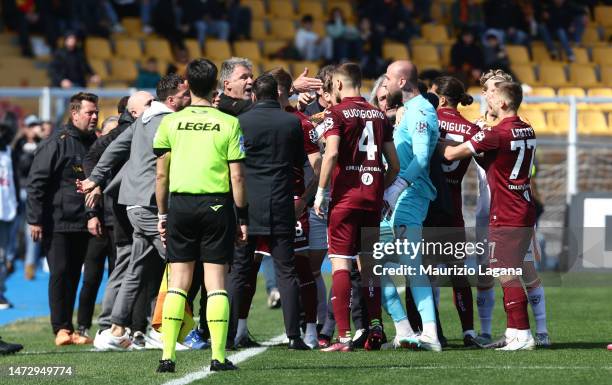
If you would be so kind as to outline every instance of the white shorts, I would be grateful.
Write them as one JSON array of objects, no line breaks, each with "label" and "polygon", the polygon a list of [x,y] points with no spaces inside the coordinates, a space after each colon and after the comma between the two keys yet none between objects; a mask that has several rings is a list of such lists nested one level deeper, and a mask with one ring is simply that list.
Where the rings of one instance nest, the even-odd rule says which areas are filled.
[{"label": "white shorts", "polygon": [[322,218],[316,215],[313,208],[309,208],[309,223],[310,227],[309,232],[309,250],[328,250],[327,229],[327,218]]}]

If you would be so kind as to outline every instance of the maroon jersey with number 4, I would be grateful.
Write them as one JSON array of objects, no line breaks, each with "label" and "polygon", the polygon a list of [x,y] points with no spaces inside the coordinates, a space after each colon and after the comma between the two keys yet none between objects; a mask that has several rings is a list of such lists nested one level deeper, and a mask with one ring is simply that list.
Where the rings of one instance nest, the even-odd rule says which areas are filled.
[{"label": "maroon jersey with number 4", "polygon": [[530,179],[536,148],[536,138],[534,130],[529,124],[522,121],[518,116],[502,119],[498,125],[489,130],[483,130],[473,136],[469,142],[475,154],[483,153],[483,157],[477,160],[485,170],[491,193],[490,220],[490,226],[523,227],[533,227],[535,223],[535,207],[530,185]]},{"label": "maroon jersey with number 4", "polygon": [[[450,192],[454,208],[453,217],[448,221],[443,221],[454,227],[463,227],[464,223],[462,209],[462,190],[461,185],[462,181],[471,161],[471,157],[463,160],[449,161],[443,160],[442,167]],[[466,120],[456,109],[448,108],[440,108],[437,112],[441,137],[461,143],[468,141],[481,129],[478,126]]]},{"label": "maroon jersey with number 4", "polygon": [[341,103],[328,109],[325,114],[323,136],[327,138],[332,135],[338,135],[340,139],[337,164],[332,174],[330,208],[337,207],[349,208],[376,212],[380,213],[382,206],[382,200],[384,189],[383,143],[393,141],[393,128],[384,113],[371,105],[362,97],[348,97],[343,99]]}]

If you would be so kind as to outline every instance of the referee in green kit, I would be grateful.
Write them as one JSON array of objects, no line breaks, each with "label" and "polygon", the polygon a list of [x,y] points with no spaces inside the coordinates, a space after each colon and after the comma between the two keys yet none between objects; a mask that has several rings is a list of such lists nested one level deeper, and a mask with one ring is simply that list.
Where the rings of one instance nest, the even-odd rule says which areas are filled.
[{"label": "referee in green kit", "polygon": [[[160,233],[167,246],[167,261],[170,265],[170,278],[163,308],[162,330],[163,354],[157,372],[175,372],[175,346],[183,318],[187,293],[191,284],[195,263],[204,262],[204,281],[208,296],[206,316],[211,336],[212,359],[210,370],[215,371],[237,369],[234,365],[225,358],[225,346],[228,326],[229,302],[225,286],[226,274],[233,255],[235,241],[239,243],[246,243],[248,214],[243,167],[244,153],[242,132],[237,118],[230,116],[212,107],[211,100],[217,81],[217,68],[210,60],[196,59],[187,66],[187,80],[191,95],[191,105],[181,111],[167,115],[161,122],[154,140],[153,147],[158,158],[157,165],[156,197],[159,211],[159,226]],[[234,211],[234,203],[236,207],[237,219]]]}]

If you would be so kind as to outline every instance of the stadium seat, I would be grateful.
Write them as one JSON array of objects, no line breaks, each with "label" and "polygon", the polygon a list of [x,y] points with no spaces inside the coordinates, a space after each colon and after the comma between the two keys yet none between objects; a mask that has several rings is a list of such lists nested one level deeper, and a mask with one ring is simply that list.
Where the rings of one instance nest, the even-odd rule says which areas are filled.
[{"label": "stadium seat", "polygon": [[539,63],[544,63],[551,62],[552,60],[550,56],[550,54],[548,50],[544,45],[534,44],[532,46],[532,57],[534,62]]},{"label": "stadium seat", "polygon": [[263,42],[263,50],[264,56],[268,57],[276,54],[281,50],[291,44],[286,41],[282,40],[269,40]]},{"label": "stadium seat", "polygon": [[145,56],[150,57],[154,57],[160,60],[173,61],[174,59],[171,48],[169,42],[165,39],[158,38],[154,39],[146,39],[144,42]]},{"label": "stadium seat", "polygon": [[268,38],[269,36],[265,23],[263,20],[253,20],[251,24],[251,38],[255,40],[264,40]]},{"label": "stadium seat", "polygon": [[270,28],[271,36],[277,39],[282,39],[289,40],[293,41],[296,33],[294,22],[290,20],[276,19],[270,21]]},{"label": "stadium seat", "polygon": [[189,53],[189,58],[194,59],[202,57],[202,51],[198,41],[195,39],[185,39],[184,43]]},{"label": "stadium seat", "polygon": [[392,42],[385,42],[383,45],[383,52],[382,50],[384,60],[394,60],[409,59],[410,57],[406,45],[402,43]]},{"label": "stadium seat", "polygon": [[575,56],[574,64],[591,64],[588,53],[586,48],[578,47],[573,47],[573,52]]},{"label": "stadium seat", "polygon": [[555,134],[567,134],[569,127],[569,113],[566,111],[549,111],[547,114],[548,131]]},{"label": "stadium seat", "polygon": [[606,65],[612,65],[612,47],[608,46],[604,47],[594,47],[592,51],[593,57],[593,61],[598,64],[603,66]]},{"label": "stadium seat", "polygon": [[602,66],[600,69],[601,73],[601,77],[603,85],[607,86],[612,87],[612,65],[607,65],[609,66]]},{"label": "stadium seat", "polygon": [[594,68],[588,65],[578,64],[570,64],[570,80],[573,85],[581,87],[590,87],[600,85],[600,83],[597,79],[596,74]]},{"label": "stadium seat", "polygon": [[297,61],[292,63],[291,68],[292,66],[292,69],[291,73],[295,75],[293,76],[298,76],[303,72],[305,68],[308,68],[309,72],[308,73],[313,76],[315,76],[318,72],[320,68],[320,67],[319,63],[310,61]]},{"label": "stadium seat", "polygon": [[301,16],[308,14],[312,16],[316,20],[321,20],[325,19],[324,13],[323,6],[321,1],[298,1],[298,11]]},{"label": "stadium seat", "polygon": [[581,97],[585,97],[586,94],[583,88],[575,87],[563,87],[558,90],[558,96],[570,96]]},{"label": "stadium seat", "polygon": [[442,63],[444,67],[448,67],[450,64],[450,56],[452,45],[448,44],[444,44],[440,46],[441,56]]},{"label": "stadium seat", "polygon": [[593,135],[610,134],[604,113],[599,111],[578,111],[578,134],[591,134]]},{"label": "stadium seat", "polygon": [[326,26],[324,22],[319,20],[315,20],[313,24],[313,31],[319,35],[320,36],[325,36],[327,35]]},{"label": "stadium seat", "polygon": [[534,70],[532,65],[527,63],[527,64],[512,64],[512,70],[515,75],[520,82],[533,86],[539,84],[535,76]]},{"label": "stadium seat", "polygon": [[594,17],[596,22],[600,25],[604,27],[612,27],[612,6],[605,6],[596,6],[594,9]]},{"label": "stadium seat", "polygon": [[209,40],[206,42],[205,51],[206,57],[211,60],[219,60],[223,61],[231,57],[232,54],[229,43],[227,41],[219,40]]},{"label": "stadium seat", "polygon": [[473,105],[465,106],[461,106],[461,104],[458,108],[459,113],[460,112],[463,117],[471,122],[475,121],[481,117],[480,106],[479,104],[475,103],[471,104]]},{"label": "stadium seat", "polygon": [[265,16],[265,11],[264,2],[261,0],[244,0],[240,2],[244,6],[250,8],[253,21],[263,19]]},{"label": "stadium seat", "polygon": [[109,73],[108,69],[107,64],[104,59],[89,59],[89,63],[93,71],[99,76],[102,81],[104,81],[108,80],[110,76]]},{"label": "stadium seat", "polygon": [[[552,97],[556,96],[555,90],[551,87],[533,87],[529,95],[529,96]],[[551,102],[546,102],[542,103],[533,103],[529,104],[530,108],[545,110],[558,110],[563,108],[564,104],[562,104]]]},{"label": "stadium seat", "polygon": [[423,38],[432,43],[447,43],[451,41],[448,31],[444,25],[434,24],[429,23],[421,26],[421,31]]},{"label": "stadium seat", "polygon": [[276,59],[272,60],[263,60],[262,63],[262,70],[265,72],[279,67],[282,68],[291,73],[291,67],[289,62],[285,60],[281,60]]},{"label": "stadium seat", "polygon": [[540,110],[534,109],[527,109],[525,110],[521,109],[520,116],[525,118],[534,129],[536,134],[543,133],[547,132],[547,126],[545,117],[544,113]]},{"label": "stadium seat", "polygon": [[597,87],[596,88],[592,88],[588,89],[587,94],[587,96],[592,97],[612,97],[612,90],[611,88]]},{"label": "stadium seat", "polygon": [[113,58],[111,61],[111,65],[110,80],[127,81],[131,82],[135,80],[137,76],[137,72],[134,60],[123,58]]},{"label": "stadium seat", "polygon": [[121,23],[127,34],[131,37],[139,37],[143,36],[141,19],[137,17],[126,17],[121,20]]},{"label": "stadium seat", "polygon": [[539,79],[541,84],[545,84],[552,87],[559,87],[568,85],[568,83],[563,65],[559,63],[549,62],[551,63],[544,63],[539,66]]},{"label": "stadium seat", "polygon": [[109,59],[113,56],[109,40],[104,38],[94,37],[88,37],[85,42],[85,50],[86,56],[88,60],[97,59],[101,59],[105,60]]},{"label": "stadium seat", "polygon": [[270,16],[278,19],[282,19],[291,20],[295,18],[295,12],[292,1],[282,0],[270,0],[269,3]]},{"label": "stadium seat", "polygon": [[527,64],[531,63],[528,51],[526,47],[522,45],[509,45],[505,47],[510,61],[513,66],[516,64]]},{"label": "stadium seat", "polygon": [[240,41],[238,42],[234,42],[233,47],[233,51],[235,56],[248,58],[254,62],[260,62],[262,58],[260,53],[260,49],[258,43],[254,41]]},{"label": "stadium seat", "polygon": [[593,45],[597,45],[602,43],[601,39],[601,35],[599,29],[596,25],[587,25],[584,32],[582,39],[582,44],[589,46]]},{"label": "stadium seat", "polygon": [[126,38],[128,39],[117,39],[115,42],[115,49],[116,55],[120,58],[137,60],[142,59],[142,53],[141,48],[140,41],[136,39]]},{"label": "stadium seat", "polygon": [[439,52],[436,46],[428,44],[424,45],[412,45],[411,49],[412,53],[412,58],[414,62],[421,63],[421,67],[418,67],[418,69],[425,69],[422,65],[426,64],[430,66],[427,68],[437,68],[441,67],[441,60]]}]

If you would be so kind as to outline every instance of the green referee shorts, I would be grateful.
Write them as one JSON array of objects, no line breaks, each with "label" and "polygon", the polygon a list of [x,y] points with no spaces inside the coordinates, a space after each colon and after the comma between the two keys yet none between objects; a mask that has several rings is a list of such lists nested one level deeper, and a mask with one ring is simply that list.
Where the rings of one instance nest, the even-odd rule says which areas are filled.
[{"label": "green referee shorts", "polygon": [[233,201],[229,194],[208,195],[200,195],[172,193],[170,197],[167,224],[167,262],[183,262],[200,261],[205,263],[228,264],[232,262],[236,232],[236,219],[233,206]]}]

